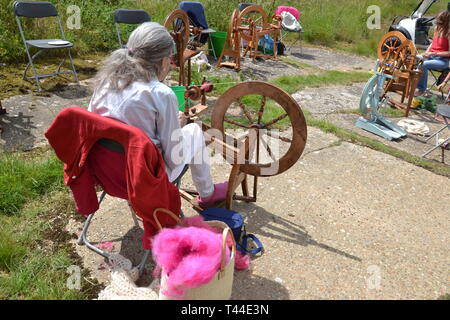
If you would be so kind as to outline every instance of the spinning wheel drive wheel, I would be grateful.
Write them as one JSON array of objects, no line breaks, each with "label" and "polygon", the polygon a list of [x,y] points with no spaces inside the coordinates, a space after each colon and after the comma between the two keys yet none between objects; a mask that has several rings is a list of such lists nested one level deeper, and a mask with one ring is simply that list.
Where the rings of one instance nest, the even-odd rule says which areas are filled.
[{"label": "spinning wheel drive wheel", "polygon": [[[240,171],[253,176],[272,176],[280,174],[292,167],[300,157],[305,147],[307,136],[307,128],[304,116],[298,104],[287,92],[268,83],[259,81],[250,81],[238,84],[225,92],[216,102],[211,119],[212,128],[219,130],[222,134],[229,129],[239,129],[242,134],[251,136],[250,131],[254,131],[256,139],[255,147],[247,162],[240,166]],[[284,131],[279,131],[275,129],[283,129]],[[292,130],[284,130],[289,127]]]},{"label": "spinning wheel drive wheel", "polygon": [[228,31],[228,35],[230,38],[229,47],[233,49],[237,48],[240,45],[238,37],[231,35],[235,35],[238,32],[239,14],[237,9],[235,9],[231,17],[229,26]]},{"label": "spinning wheel drive wheel", "polygon": [[374,105],[378,105],[378,101],[374,101],[372,100],[376,100],[375,97],[376,90],[378,90],[377,79],[377,75],[373,75],[365,85],[365,86],[362,93],[360,101],[360,112],[363,116],[364,118],[369,119],[370,119],[370,114],[372,110],[372,106]]},{"label": "spinning wheel drive wheel", "polygon": [[416,51],[413,43],[404,36],[401,32],[397,31],[391,31],[384,35],[380,41],[378,46],[377,53],[378,59],[387,63],[392,63],[396,61],[398,56],[398,49],[403,45],[401,44],[406,44],[410,53],[415,54]]},{"label": "spinning wheel drive wheel", "polygon": [[413,41],[408,40],[405,42],[398,48],[397,53],[395,58],[397,62],[397,68],[401,71],[410,70],[414,69],[416,64],[416,60],[414,59],[417,53],[415,47],[412,42]]},{"label": "spinning wheel drive wheel", "polygon": [[180,56],[182,59],[184,50],[187,46],[189,41],[190,32],[189,27],[189,19],[186,13],[182,9],[178,9],[171,12],[167,17],[164,23],[164,27],[168,30],[175,42],[177,46],[177,64],[180,60]]},{"label": "spinning wheel drive wheel", "polygon": [[[268,18],[264,10],[259,6],[255,5],[251,5],[242,10],[239,15],[237,21],[237,26],[247,26],[253,23],[257,30],[263,30],[268,28]],[[252,37],[251,32],[247,32],[243,31],[245,32],[241,32],[241,37],[247,41],[251,41]]]}]

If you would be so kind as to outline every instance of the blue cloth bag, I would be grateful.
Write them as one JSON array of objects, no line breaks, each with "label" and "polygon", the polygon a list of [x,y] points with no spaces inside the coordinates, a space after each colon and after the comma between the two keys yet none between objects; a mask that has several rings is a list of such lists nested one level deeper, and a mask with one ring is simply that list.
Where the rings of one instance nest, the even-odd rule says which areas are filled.
[{"label": "blue cloth bag", "polygon": [[[236,247],[241,253],[246,254],[244,253],[257,254],[263,250],[263,246],[259,239],[252,234],[247,234],[245,229],[244,220],[242,216],[238,212],[221,208],[208,208],[203,211],[199,213],[204,219],[206,221],[216,220],[224,222],[232,230],[236,243]],[[257,247],[251,250],[248,250],[249,238],[255,243]]]}]

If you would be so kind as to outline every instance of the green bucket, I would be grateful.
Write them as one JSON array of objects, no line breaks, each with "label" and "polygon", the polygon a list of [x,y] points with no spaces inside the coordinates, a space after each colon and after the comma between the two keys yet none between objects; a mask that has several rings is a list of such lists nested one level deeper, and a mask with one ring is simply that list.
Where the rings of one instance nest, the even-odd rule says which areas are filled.
[{"label": "green bucket", "polygon": [[219,31],[212,33],[210,37],[210,41],[208,42],[209,48],[209,55],[214,55],[213,52],[213,47],[217,58],[221,55],[221,54],[224,47],[226,38],[227,36],[227,32],[224,32]]},{"label": "green bucket", "polygon": [[179,111],[184,112],[185,104],[184,92],[186,87],[184,86],[170,86],[170,87],[176,95],[178,103],[178,107]]}]

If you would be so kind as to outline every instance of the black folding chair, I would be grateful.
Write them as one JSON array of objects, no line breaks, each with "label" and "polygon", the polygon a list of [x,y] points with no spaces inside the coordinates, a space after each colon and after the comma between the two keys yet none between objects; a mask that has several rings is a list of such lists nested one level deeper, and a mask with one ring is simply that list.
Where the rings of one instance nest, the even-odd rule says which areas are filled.
[{"label": "black folding chair", "polygon": [[[442,162],[444,162],[444,150],[449,146],[450,142],[450,105],[447,104],[439,105],[438,106],[436,114],[444,119],[444,126],[434,133],[423,142],[428,143],[432,138],[436,137],[436,141],[434,146],[422,155],[422,157],[425,157],[432,152],[439,148],[443,149],[442,150]],[[447,134],[448,132],[447,138],[439,139],[439,134],[446,129],[448,129]],[[450,95],[450,92],[447,98],[447,102]]]},{"label": "black folding chair", "polygon": [[[42,91],[40,84],[39,79],[64,74],[73,74],[77,84],[79,84],[78,77],[73,62],[70,50],[73,46],[72,42],[66,41],[59,16],[56,8],[52,3],[44,1],[28,1],[20,2],[16,1],[13,5],[15,17],[18,25],[20,34],[24,43],[29,61],[24,73],[23,80],[27,79],[34,78],[36,82],[39,91]],[[26,40],[20,19],[20,17],[29,18],[39,18],[56,17],[58,26],[60,31],[61,39],[46,39]],[[68,54],[67,54],[59,65],[57,72],[45,74],[39,74],[37,71],[33,62],[41,53],[47,50],[54,50],[57,49],[67,49]],[[64,63],[68,55],[73,70],[61,71],[61,67]],[[29,47],[34,47],[38,49],[37,53],[31,56]],[[27,72],[30,66],[33,70],[34,76],[28,77]]]},{"label": "black folding chair", "polygon": [[151,21],[149,14],[145,10],[133,9],[117,9],[114,13],[114,21],[120,47],[124,49],[125,45],[123,45],[121,33],[119,24],[138,25],[142,24],[142,23]]},{"label": "black folding chair", "polygon": [[[81,233],[78,239],[77,244],[81,246],[84,245],[89,249],[98,254],[108,259],[111,257],[111,254],[97,247],[92,243],[88,239],[87,233],[93,219],[95,212],[88,216],[85,222]],[[105,139],[100,139],[97,143],[106,148],[112,151],[120,153],[124,153],[125,152],[121,144],[113,140]],[[145,264],[150,254],[150,250],[144,250],[144,253],[140,262],[137,266],[140,276],[144,270]],[[190,166],[185,165],[181,173],[175,181],[171,182],[179,189],[181,184],[181,180],[187,172]],[[129,203],[129,206],[135,226],[139,227],[139,219]],[[107,194],[104,190],[98,199],[99,205],[102,203]],[[183,212],[181,212],[181,218],[185,217],[184,216]]]},{"label": "black folding chair", "polygon": [[[443,70],[434,70],[430,69],[429,71],[432,76],[434,79],[433,83],[432,84],[428,89],[427,87],[427,92],[431,93],[431,91],[433,88],[438,86],[443,83],[445,79],[450,72],[450,68],[447,68]],[[441,96],[444,100],[444,94],[445,93],[441,92]],[[439,75],[436,74],[439,73]]]}]

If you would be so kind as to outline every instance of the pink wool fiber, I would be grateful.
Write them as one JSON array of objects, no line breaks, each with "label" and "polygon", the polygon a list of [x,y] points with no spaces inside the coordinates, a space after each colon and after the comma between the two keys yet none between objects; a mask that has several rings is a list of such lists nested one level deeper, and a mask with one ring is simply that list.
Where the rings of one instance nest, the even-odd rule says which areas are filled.
[{"label": "pink wool fiber", "polygon": [[250,256],[247,254],[243,254],[238,250],[236,250],[235,265],[235,269],[238,270],[244,270],[250,267]]},{"label": "pink wool fiber", "polygon": [[[202,216],[196,216],[187,218],[182,221],[189,226],[194,226],[200,228],[204,228],[211,231],[218,233],[223,232],[220,229],[212,227],[205,222]],[[251,260],[249,255],[241,253],[239,250],[236,250],[235,265],[235,270],[244,270],[249,268]],[[232,240],[229,238],[227,238],[227,244],[230,248],[232,245]]]},{"label": "pink wool fiber", "polygon": [[[220,267],[222,247],[222,238],[220,234],[211,231],[204,228],[190,227],[183,227],[185,228],[164,229],[156,235],[153,241],[153,254],[155,262],[168,274],[167,289],[164,294],[168,296],[172,296],[183,295],[183,290],[190,288],[194,288],[207,283],[211,280]],[[227,252],[226,256],[229,260],[230,251],[227,245]]]}]

